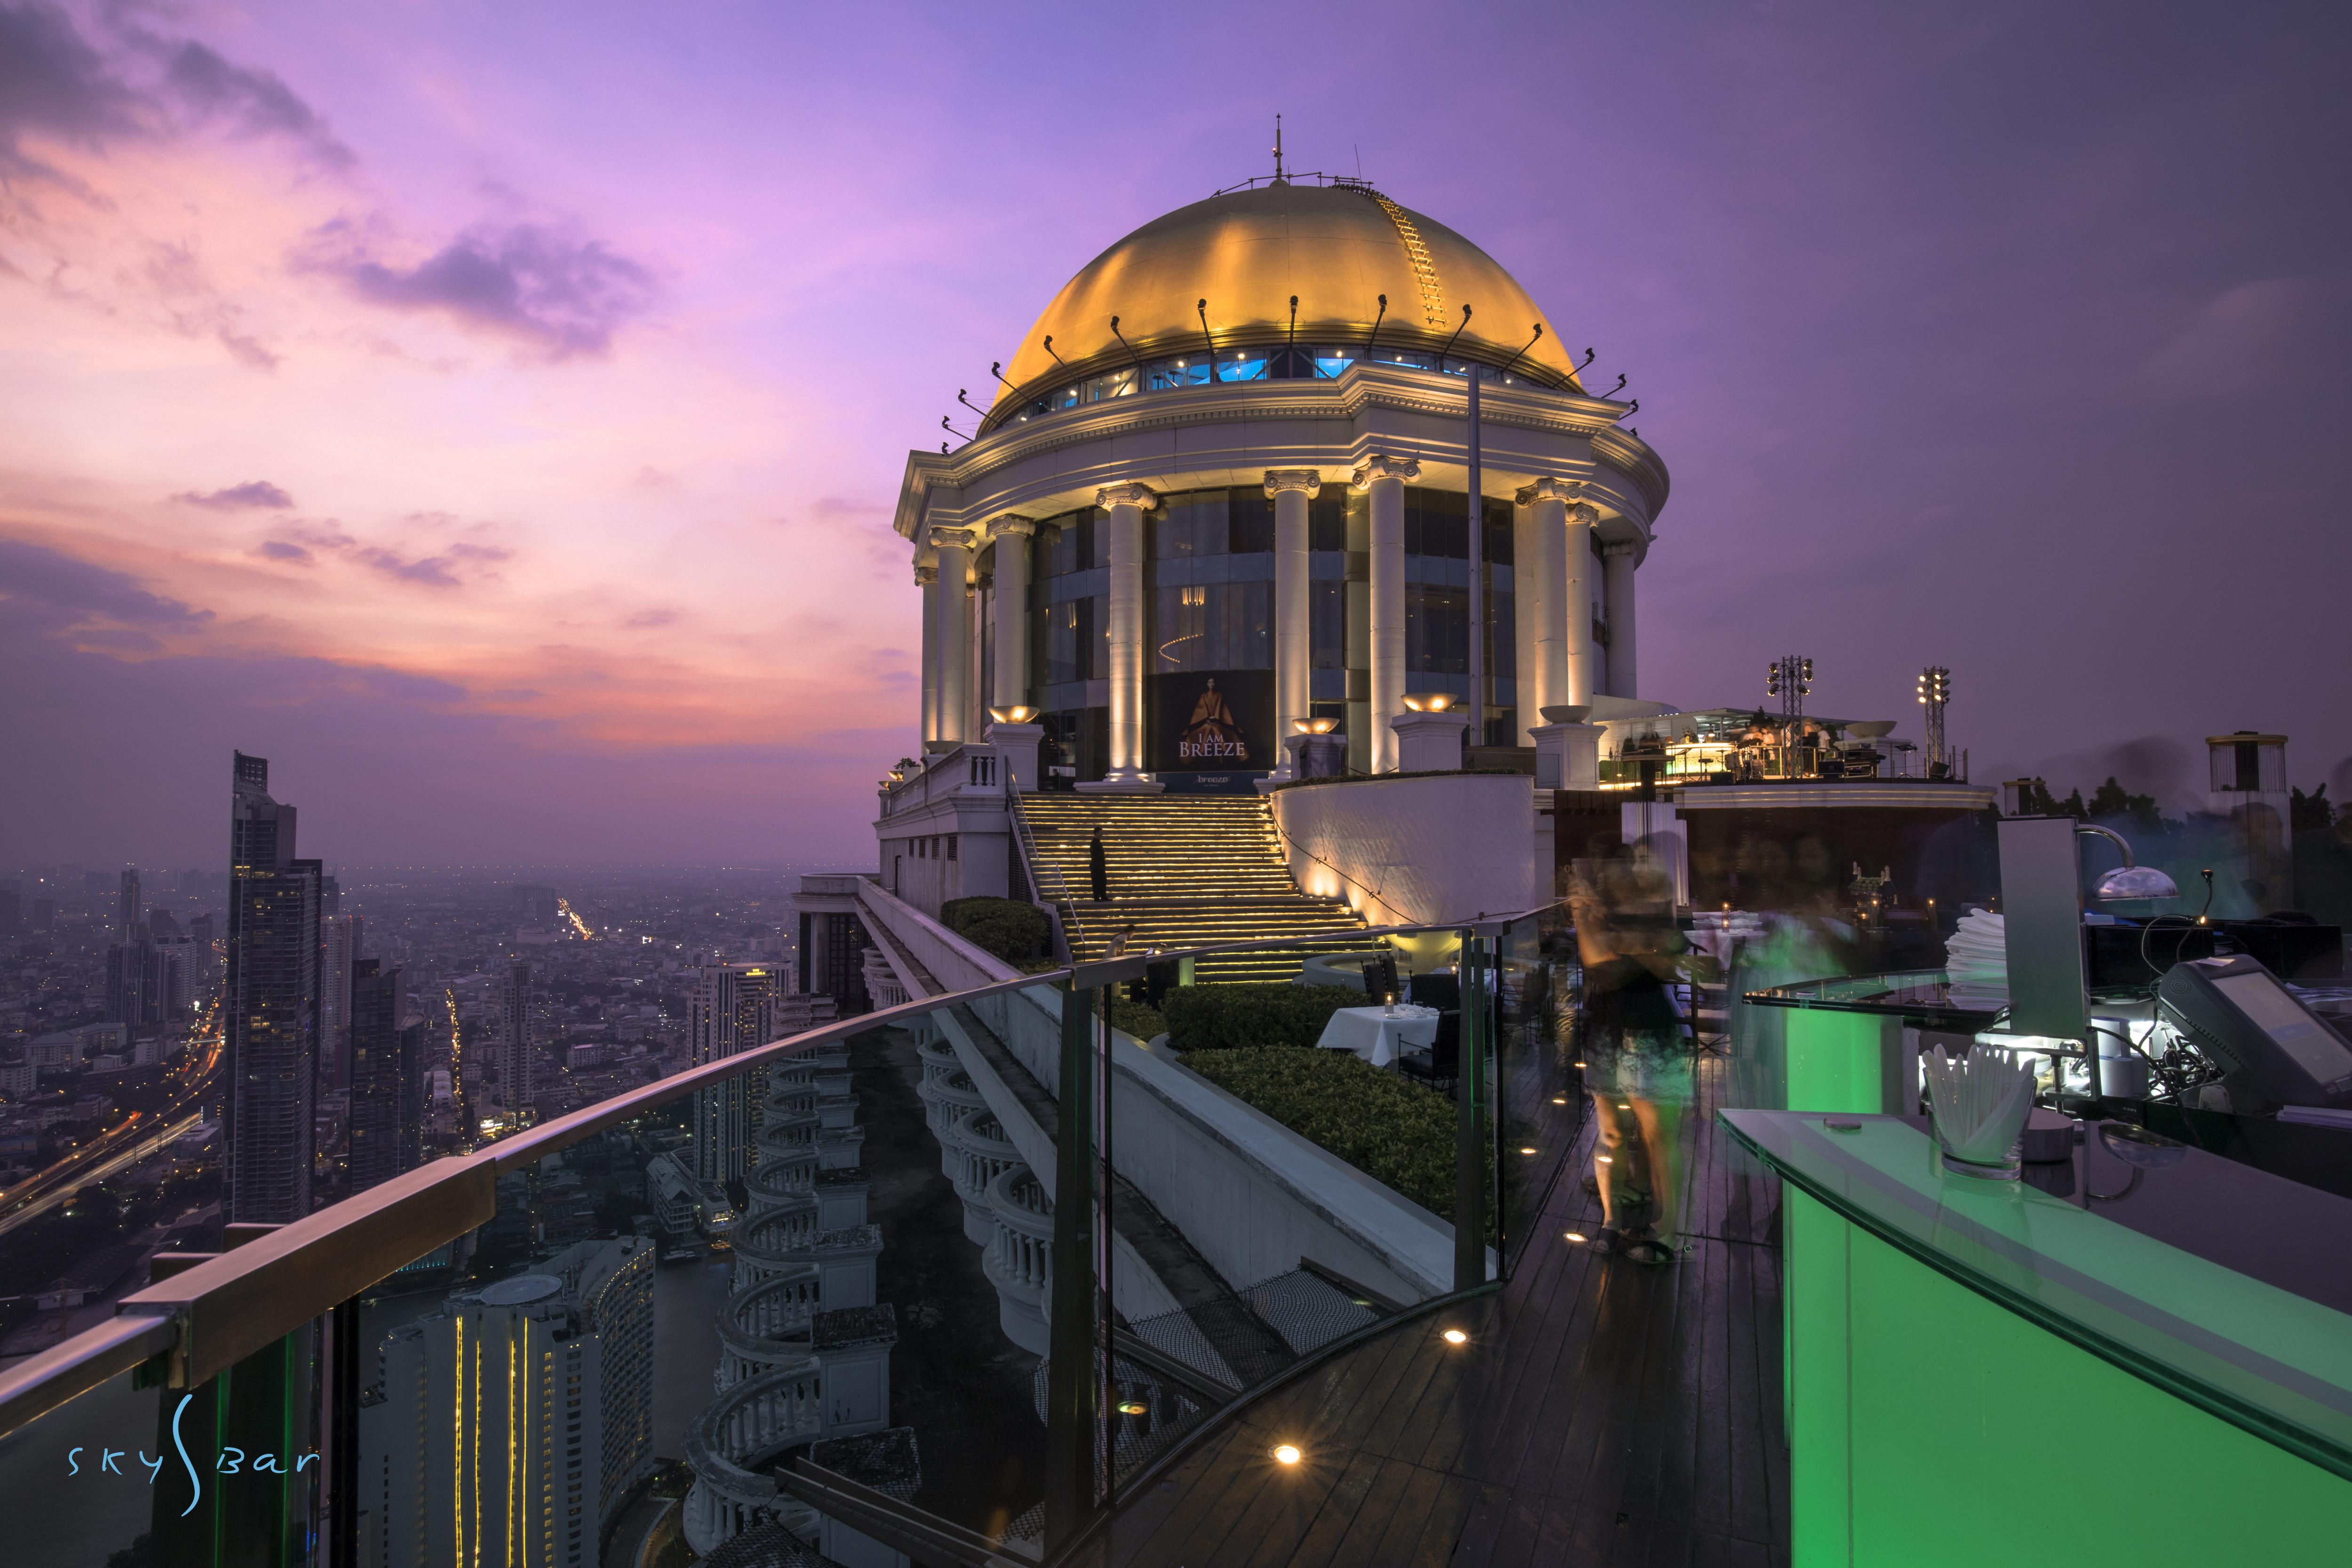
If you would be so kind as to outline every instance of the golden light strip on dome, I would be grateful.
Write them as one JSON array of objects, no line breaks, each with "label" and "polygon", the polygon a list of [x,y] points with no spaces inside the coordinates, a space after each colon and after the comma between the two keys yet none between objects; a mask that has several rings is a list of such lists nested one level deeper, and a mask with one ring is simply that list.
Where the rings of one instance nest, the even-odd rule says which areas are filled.
[{"label": "golden light strip on dome", "polygon": [[1349,186],[1376,203],[1391,220],[1405,247],[1421,292],[1426,321],[1433,328],[1443,328],[1447,324],[1441,283],[1426,247],[1406,211],[1380,192],[1366,185]]}]

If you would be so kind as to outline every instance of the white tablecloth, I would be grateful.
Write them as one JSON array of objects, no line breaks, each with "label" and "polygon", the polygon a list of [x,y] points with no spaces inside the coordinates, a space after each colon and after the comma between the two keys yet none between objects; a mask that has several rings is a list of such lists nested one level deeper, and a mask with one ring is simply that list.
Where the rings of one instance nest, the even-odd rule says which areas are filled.
[{"label": "white tablecloth", "polygon": [[1349,1050],[1374,1067],[1388,1068],[1400,1054],[1431,1045],[1436,1037],[1439,1014],[1436,1009],[1399,1003],[1391,1016],[1382,1005],[1339,1009],[1332,1015],[1318,1042],[1318,1047]]}]

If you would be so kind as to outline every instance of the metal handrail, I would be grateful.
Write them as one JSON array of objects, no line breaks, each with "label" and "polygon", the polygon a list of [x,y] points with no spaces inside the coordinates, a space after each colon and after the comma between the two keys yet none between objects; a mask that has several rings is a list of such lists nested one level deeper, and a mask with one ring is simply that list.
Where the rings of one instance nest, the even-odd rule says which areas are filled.
[{"label": "metal handrail", "polygon": [[[437,1160],[314,1213],[121,1299],[116,1318],[0,1373],[0,1438],[130,1369],[163,1358],[163,1378],[173,1389],[192,1389],[495,1216],[499,1178],[704,1087],[871,1030],[923,1018],[940,1007],[1070,981],[1074,968],[1059,968],[919,999],[839,1020],[686,1070],[489,1144],[473,1153]],[[1493,930],[1554,908],[1549,905],[1468,921],[1367,928],[1366,938],[1441,931]],[[1160,953],[1166,960],[1289,946],[1260,938]]]},{"label": "metal handrail", "polygon": [[[1008,763],[1005,772],[1005,789],[1009,815],[1013,822],[1017,842],[1024,855],[1033,889],[1037,886],[1037,870],[1041,858],[1020,802],[1014,773]],[[1075,959],[1085,934],[1073,900],[1058,865],[1048,863],[1046,868],[1052,874],[1057,916],[1066,925],[1063,942],[1066,956]]]}]

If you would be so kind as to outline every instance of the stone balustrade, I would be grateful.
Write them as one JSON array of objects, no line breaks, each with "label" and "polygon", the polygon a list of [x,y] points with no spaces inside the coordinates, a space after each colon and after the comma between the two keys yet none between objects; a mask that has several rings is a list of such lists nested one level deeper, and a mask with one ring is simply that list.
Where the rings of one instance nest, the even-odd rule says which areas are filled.
[{"label": "stone balustrade", "polygon": [[1053,1205],[1030,1167],[1016,1161],[998,1172],[988,1185],[986,1195],[992,1230],[983,1258],[984,1270],[999,1294],[1001,1327],[1005,1335],[1023,1349],[1043,1356],[1049,1349],[1048,1319],[1053,1240]]},{"label": "stone balustrade", "polygon": [[685,1535],[697,1555],[706,1555],[743,1529],[780,1521],[799,1533],[814,1523],[814,1512],[780,1495],[771,1470],[773,1458],[785,1447],[816,1439],[824,1431],[821,1363],[810,1354],[791,1366],[750,1378],[724,1391],[697,1419],[687,1435],[686,1458],[696,1477],[684,1508]]},{"label": "stone balustrade", "polygon": [[943,1171],[954,1184],[963,1208],[965,1235],[974,1245],[985,1247],[993,1244],[995,1233],[989,1195],[991,1184],[1001,1173],[1021,1162],[1019,1151],[1006,1137],[994,1114],[982,1110],[950,1126],[940,1133]]}]

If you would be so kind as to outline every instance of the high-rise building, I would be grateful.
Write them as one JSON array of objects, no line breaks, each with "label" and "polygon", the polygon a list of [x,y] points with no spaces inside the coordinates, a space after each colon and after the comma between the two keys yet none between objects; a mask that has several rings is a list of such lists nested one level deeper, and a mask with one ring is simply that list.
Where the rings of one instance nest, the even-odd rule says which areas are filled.
[{"label": "high-rise building", "polygon": [[522,1118],[531,1106],[535,1087],[534,1058],[530,1002],[530,968],[524,963],[510,964],[503,993],[498,1058],[501,1094],[509,1118]]},{"label": "high-rise building", "polygon": [[268,791],[268,759],[234,753],[231,860],[225,1005],[227,1081],[223,1100],[226,1218],[237,1223],[289,1223],[310,1213],[319,1024],[320,862],[296,858],[296,808],[274,802]]},{"label": "high-rise building", "polygon": [[143,908],[140,873],[134,866],[123,869],[120,875],[115,926],[118,941],[128,943],[136,942],[142,930],[142,921]]},{"label": "high-rise building", "polygon": [[30,901],[30,916],[32,931],[43,932],[50,931],[54,928],[56,900],[52,897],[43,897],[36,896]]},{"label": "high-rise building", "polygon": [[380,1379],[361,1410],[360,1560],[373,1568],[437,1568],[451,1563],[507,1564],[511,1568],[594,1568],[603,1534],[652,1465],[655,1246],[646,1238],[580,1242],[526,1273],[451,1295],[443,1312],[392,1331],[378,1348]]},{"label": "high-rise building", "polygon": [[417,1166],[422,1161],[423,1091],[423,1024],[407,1022],[403,970],[383,970],[377,959],[355,960],[349,987],[351,1191],[356,1194]]},{"label": "high-rise building", "polygon": [[206,873],[198,869],[186,869],[179,873],[177,885],[179,892],[184,896],[202,896],[206,885]]},{"label": "high-rise building", "polygon": [[[690,1006],[690,1060],[697,1067],[765,1045],[777,1038],[776,1006],[785,987],[785,971],[771,964],[711,964],[699,968]],[[695,1175],[706,1182],[744,1181],[755,1162],[759,1109],[766,1097],[763,1073],[740,1074],[697,1091],[694,1141]]]},{"label": "high-rise building", "polygon": [[22,902],[19,891],[15,888],[0,889],[0,937],[11,937],[16,935],[20,928]]},{"label": "high-rise building", "polygon": [[210,952],[215,936],[215,921],[208,910],[191,918],[188,928],[191,938],[199,948],[206,953]]},{"label": "high-rise building", "polygon": [[360,956],[362,931],[361,916],[322,917],[321,1021],[321,1076],[332,1087],[348,1087],[352,1081],[351,1008],[353,965]]}]

